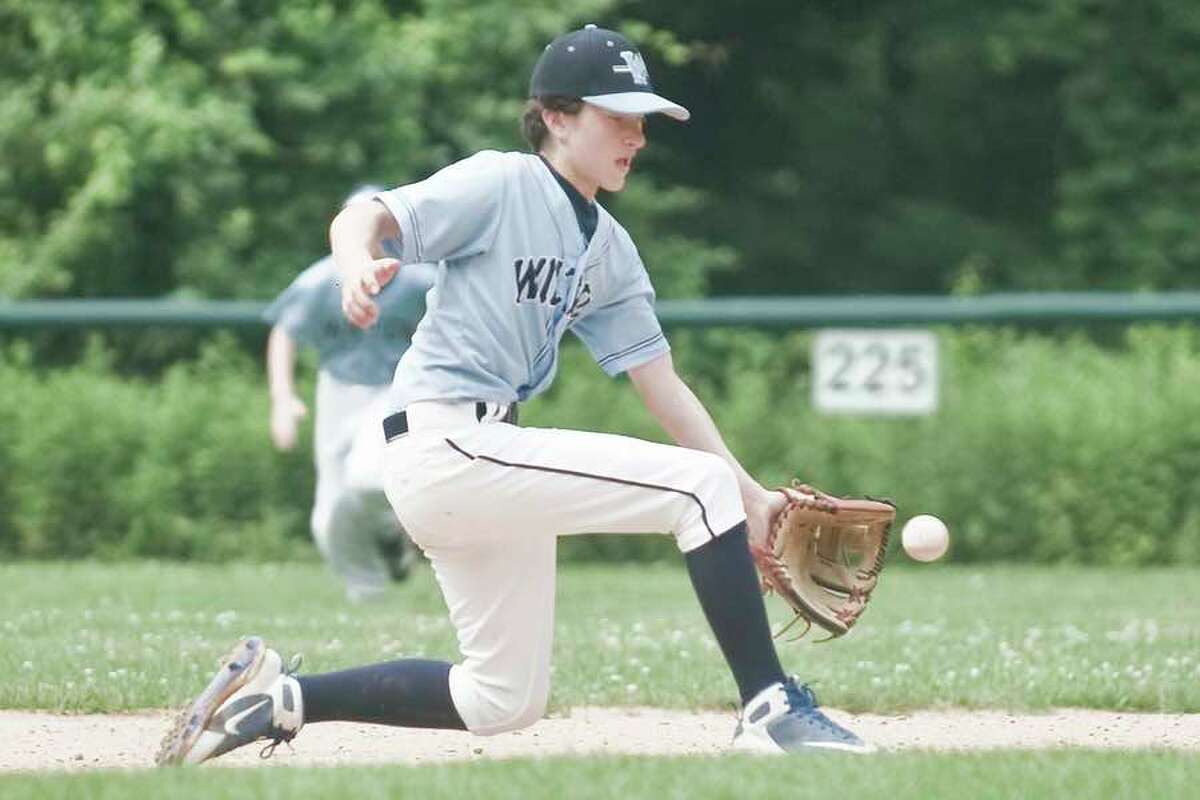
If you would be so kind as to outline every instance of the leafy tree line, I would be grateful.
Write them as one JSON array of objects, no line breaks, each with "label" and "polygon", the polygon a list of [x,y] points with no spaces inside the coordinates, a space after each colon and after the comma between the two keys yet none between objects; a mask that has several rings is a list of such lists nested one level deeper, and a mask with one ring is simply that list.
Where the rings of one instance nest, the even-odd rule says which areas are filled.
[{"label": "leafy tree line", "polygon": [[180,0],[0,0],[0,296],[146,296],[267,297],[325,249],[325,224],[349,188],[364,181],[405,183],[479,147],[520,147],[516,124],[532,60],[553,34],[588,21],[621,28],[643,44],[661,90],[694,110],[692,123],[650,122],[650,143],[628,192],[605,200],[637,235],[662,295],[1065,288],[1173,288],[1200,284],[1200,196],[1200,20],[1190,0],[1001,0],[987,4],[887,0],[713,3],[612,0],[232,0],[195,4]]},{"label": "leafy tree line", "polygon": [[[931,291],[986,289],[1137,289],[1200,286],[1200,185],[1195,176],[1200,167],[1200,18],[1187,0],[1060,0],[963,3],[952,0],[770,3],[753,0],[731,6],[665,0],[646,10],[648,20],[690,43],[707,68],[681,70],[678,79],[702,120],[680,142],[663,174],[692,181],[709,192],[715,236],[734,245],[742,269],[717,279],[721,291]],[[693,170],[697,150],[705,155],[703,170]]]}]

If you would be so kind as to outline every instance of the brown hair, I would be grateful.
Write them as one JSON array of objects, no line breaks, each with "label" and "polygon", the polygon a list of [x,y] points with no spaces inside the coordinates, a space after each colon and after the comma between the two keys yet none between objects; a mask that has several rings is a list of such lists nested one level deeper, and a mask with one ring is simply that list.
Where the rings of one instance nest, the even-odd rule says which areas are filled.
[{"label": "brown hair", "polygon": [[540,151],[549,133],[542,116],[543,110],[560,111],[570,115],[578,114],[583,109],[583,102],[580,98],[557,96],[545,96],[531,99],[526,104],[521,121],[522,134],[534,151]]}]

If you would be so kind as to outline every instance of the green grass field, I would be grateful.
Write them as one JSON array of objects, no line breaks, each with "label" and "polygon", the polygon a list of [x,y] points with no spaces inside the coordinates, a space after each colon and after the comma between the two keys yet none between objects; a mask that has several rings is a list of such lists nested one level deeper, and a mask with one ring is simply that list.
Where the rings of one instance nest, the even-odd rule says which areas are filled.
[{"label": "green grass field", "polygon": [[[1183,569],[1135,571],[999,567],[986,568],[892,567],[859,627],[843,640],[816,645],[811,639],[779,645],[786,668],[813,683],[824,702],[847,710],[885,712],[948,706],[1030,709],[1060,706],[1200,712],[1200,605],[1184,587],[1200,585],[1200,571]],[[176,706],[203,685],[220,655],[242,634],[259,633],[286,655],[300,650],[309,673],[404,656],[455,657],[453,633],[428,568],[373,605],[350,605],[320,566],[302,564],[223,567],[144,563],[105,565],[83,562],[0,565],[0,707],[75,712],[116,711]],[[565,566],[560,572],[553,706],[586,704],[729,708],[735,692],[680,566]],[[781,601],[767,599],[778,624],[786,619]]]},{"label": "green grass field", "polygon": [[766,761],[748,756],[713,758],[568,758],[448,764],[424,767],[366,767],[327,769],[245,769],[197,768],[120,773],[38,776],[0,776],[0,797],[122,800],[132,797],[170,797],[174,800],[220,800],[251,797],[261,800],[294,800],[298,798],[351,798],[369,800],[403,797],[520,800],[531,798],[693,800],[697,798],[785,798],[789,800],[886,797],[890,800],[923,800],[927,798],[1094,798],[1138,800],[1191,797],[1200,776],[1200,759],[1179,754],[1146,752],[1121,755],[1084,751],[955,755],[919,753],[879,755],[867,759],[839,756]]},{"label": "green grass field", "polygon": [[[1063,705],[1182,712],[1200,710],[1200,608],[1182,588],[1200,583],[1197,570],[1132,571],[1001,567],[997,568],[907,567],[889,569],[872,608],[853,635],[834,643],[780,643],[785,665],[811,682],[830,706],[887,713],[921,707],[967,706],[1036,709]],[[455,641],[427,568],[375,605],[350,606],[321,566],[303,564],[217,567],[170,564],[53,564],[0,565],[0,707],[77,713],[170,707],[194,694],[228,646],[243,633],[260,633],[285,652],[304,651],[309,672],[407,655],[453,657]],[[646,798],[882,796],[894,799],[939,797],[1188,797],[1200,782],[1200,757],[1186,752],[1077,751],[956,753],[901,752],[857,759],[835,756],[767,762],[752,758],[557,758],[412,766],[270,769],[192,768],[181,770],[0,775],[0,798],[116,798],[163,795],[183,799],[331,797]],[[731,708],[734,692],[680,567],[659,566],[566,566],[560,574],[553,705],[642,704],[688,708]],[[768,600],[778,624],[786,619],[778,600]]]}]

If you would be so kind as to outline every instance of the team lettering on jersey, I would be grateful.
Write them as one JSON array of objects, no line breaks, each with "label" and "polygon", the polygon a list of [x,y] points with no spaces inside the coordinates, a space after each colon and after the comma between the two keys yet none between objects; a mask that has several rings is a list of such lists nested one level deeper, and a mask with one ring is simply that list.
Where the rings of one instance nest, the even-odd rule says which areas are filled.
[{"label": "team lettering on jersey", "polygon": [[[564,270],[564,260],[553,257],[530,257],[513,259],[516,287],[515,303],[534,302],[550,306],[555,306],[562,302],[563,298],[559,291],[561,282],[569,280],[575,273],[575,268]],[[579,289],[574,300],[566,313],[569,318],[574,319],[591,300],[591,286],[585,282]]]}]

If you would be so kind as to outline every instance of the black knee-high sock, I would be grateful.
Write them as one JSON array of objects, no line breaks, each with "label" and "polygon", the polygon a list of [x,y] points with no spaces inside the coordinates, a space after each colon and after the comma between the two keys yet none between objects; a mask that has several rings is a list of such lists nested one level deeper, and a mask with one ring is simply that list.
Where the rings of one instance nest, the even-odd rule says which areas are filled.
[{"label": "black knee-high sock", "polygon": [[693,587],[712,630],[736,681],[743,704],[772,683],[784,680],[785,676],[776,652],[759,586],[759,579],[748,548],[747,528],[744,522],[709,542],[687,553],[685,559]]},{"label": "black knee-high sock", "polygon": [[337,721],[354,721],[408,727],[466,730],[466,728],[451,698],[448,679],[450,663],[419,659],[404,659],[330,673],[297,677],[302,693],[304,722]]}]

